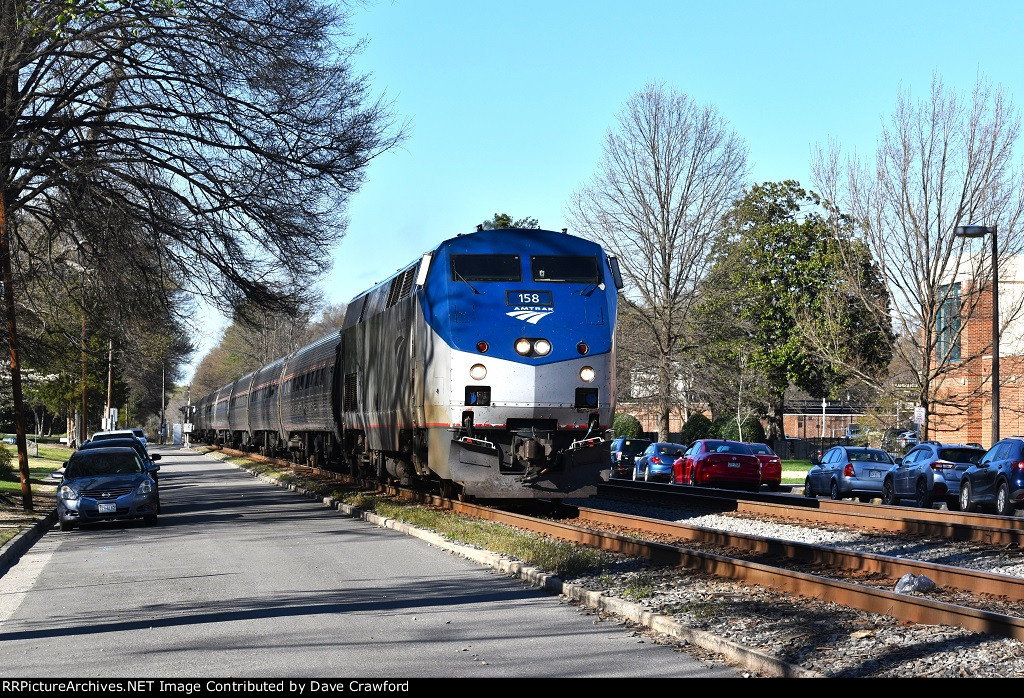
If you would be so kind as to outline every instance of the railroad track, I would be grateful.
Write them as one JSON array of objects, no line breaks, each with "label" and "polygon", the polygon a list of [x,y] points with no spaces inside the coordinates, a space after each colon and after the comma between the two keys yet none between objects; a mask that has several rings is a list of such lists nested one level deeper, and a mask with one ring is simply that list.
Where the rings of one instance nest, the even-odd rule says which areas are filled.
[{"label": "railroad track", "polygon": [[1024,518],[917,508],[804,497],[787,494],[760,493],[756,494],[676,485],[651,486],[648,482],[633,484],[629,481],[615,481],[599,487],[599,495],[634,499],[674,506],[684,503],[698,505],[711,511],[766,517],[845,527],[858,530],[900,533],[1001,546],[1024,547]]},{"label": "railroad track", "polygon": [[[904,622],[954,626],[1024,641],[1024,617],[1020,617],[1020,601],[1024,600],[1024,579],[976,570],[772,538],[726,532],[662,520],[583,507],[560,506],[541,516],[395,488],[384,488],[390,494],[622,555],[642,557],[659,564],[683,568],[812,599],[826,600],[866,612],[884,614]],[[957,540],[988,544],[1018,544],[1024,521],[984,515],[907,509],[799,498],[800,504],[790,506],[756,496],[749,501],[724,492],[681,492],[674,486],[674,504],[683,496],[715,511],[801,520],[814,524],[862,527],[870,530],[938,536],[954,534]],[[904,574],[925,575],[942,591],[929,597],[889,591]],[[259,456],[254,458],[290,467],[296,474],[364,485],[342,475]],[[635,497],[638,488],[627,487]],[[651,488],[643,488],[647,498]]]}]

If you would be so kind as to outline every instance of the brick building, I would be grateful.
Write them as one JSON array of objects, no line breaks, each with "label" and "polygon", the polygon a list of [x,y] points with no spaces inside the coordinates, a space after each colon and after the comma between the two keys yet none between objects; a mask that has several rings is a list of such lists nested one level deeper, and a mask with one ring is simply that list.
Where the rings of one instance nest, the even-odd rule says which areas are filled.
[{"label": "brick building", "polygon": [[[974,442],[991,447],[992,403],[992,291],[990,282],[978,284],[976,280],[960,277],[953,281],[952,292],[938,315],[939,353],[949,353],[950,360],[960,364],[940,380],[937,393],[940,398],[957,404],[946,406],[936,405],[928,418],[928,436],[946,442]],[[1024,434],[1024,319],[1020,310],[1024,293],[1024,260],[1017,258],[1002,266],[999,282],[999,310],[1001,331],[999,341],[999,430],[1000,436]]]}]

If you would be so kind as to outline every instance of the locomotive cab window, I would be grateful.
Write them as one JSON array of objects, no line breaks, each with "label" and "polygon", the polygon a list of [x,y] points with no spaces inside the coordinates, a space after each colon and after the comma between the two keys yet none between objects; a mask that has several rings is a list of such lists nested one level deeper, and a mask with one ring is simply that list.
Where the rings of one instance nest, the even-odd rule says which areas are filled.
[{"label": "locomotive cab window", "polygon": [[536,282],[585,283],[596,284],[600,282],[598,262],[596,257],[588,256],[547,256],[537,255],[531,257],[532,279]]},{"label": "locomotive cab window", "polygon": [[482,255],[460,254],[451,256],[452,281],[476,282],[487,281],[521,281],[522,277],[520,255],[500,255],[494,254]]}]

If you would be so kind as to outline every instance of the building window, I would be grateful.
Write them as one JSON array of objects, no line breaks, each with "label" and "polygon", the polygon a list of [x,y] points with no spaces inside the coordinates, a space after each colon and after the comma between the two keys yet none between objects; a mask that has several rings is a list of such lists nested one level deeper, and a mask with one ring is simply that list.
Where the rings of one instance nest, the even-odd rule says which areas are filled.
[{"label": "building window", "polygon": [[940,287],[940,293],[944,299],[937,314],[937,340],[936,344],[937,358],[940,362],[961,360],[960,335],[960,317],[961,307],[960,284],[957,283]]}]

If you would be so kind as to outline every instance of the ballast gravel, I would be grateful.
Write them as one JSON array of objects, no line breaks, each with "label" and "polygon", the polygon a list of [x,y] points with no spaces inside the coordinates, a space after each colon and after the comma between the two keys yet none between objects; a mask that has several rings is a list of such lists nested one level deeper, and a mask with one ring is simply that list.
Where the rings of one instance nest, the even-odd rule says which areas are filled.
[{"label": "ballast gravel", "polygon": [[[655,613],[670,616],[681,625],[713,634],[735,643],[761,651],[825,677],[1024,677],[1024,643],[950,626],[905,624],[888,616],[854,610],[825,600],[798,597],[674,567],[660,567],[641,560],[623,559],[596,575],[563,581],[636,603]],[[615,500],[589,499],[571,504],[673,521],[690,525],[958,566],[1024,577],[1024,554],[1018,548],[1000,548],[943,540],[851,531],[682,509],[639,505]],[[648,632],[640,634],[648,641],[679,644],[678,640]],[[1024,615],[1023,607],[1013,615]]]}]

